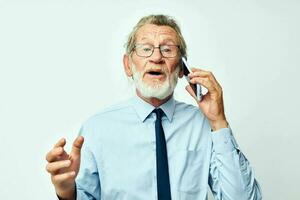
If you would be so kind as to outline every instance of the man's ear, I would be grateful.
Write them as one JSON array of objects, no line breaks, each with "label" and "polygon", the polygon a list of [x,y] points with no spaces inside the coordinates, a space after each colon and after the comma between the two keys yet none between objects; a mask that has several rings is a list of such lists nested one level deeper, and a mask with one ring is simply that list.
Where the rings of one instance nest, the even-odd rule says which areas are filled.
[{"label": "man's ear", "polygon": [[131,68],[130,58],[128,57],[131,55],[125,54],[124,54],[123,58],[123,62],[124,70],[126,74],[128,77],[132,77],[132,73],[133,75]]}]

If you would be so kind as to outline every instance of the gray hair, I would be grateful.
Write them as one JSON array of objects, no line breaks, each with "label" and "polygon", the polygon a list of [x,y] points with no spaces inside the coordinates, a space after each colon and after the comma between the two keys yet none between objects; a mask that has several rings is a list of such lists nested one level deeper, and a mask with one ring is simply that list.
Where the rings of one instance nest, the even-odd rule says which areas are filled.
[{"label": "gray hair", "polygon": [[179,42],[179,47],[181,55],[182,56],[186,58],[187,55],[186,50],[186,44],[181,32],[180,28],[176,21],[172,17],[165,15],[149,15],[144,17],[135,25],[135,26],[131,32],[128,37],[128,39],[125,45],[126,49],[126,52],[128,55],[133,51],[136,40],[136,34],[139,29],[143,26],[147,24],[151,24],[161,26],[168,26],[174,29],[177,34],[177,35]]}]

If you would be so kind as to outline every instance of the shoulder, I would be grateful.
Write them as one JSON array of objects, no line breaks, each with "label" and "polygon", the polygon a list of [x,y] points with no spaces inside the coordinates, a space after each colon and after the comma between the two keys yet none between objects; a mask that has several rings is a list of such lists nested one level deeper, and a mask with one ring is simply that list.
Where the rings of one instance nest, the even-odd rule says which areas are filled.
[{"label": "shoulder", "polygon": [[203,118],[204,118],[204,116],[200,109],[197,106],[185,103],[186,102],[182,102],[175,100],[175,114],[179,114],[191,116],[197,117],[196,116]]},{"label": "shoulder", "polygon": [[82,129],[97,129],[100,127],[104,127],[112,123],[122,117],[125,117],[130,114],[134,112],[134,110],[131,103],[131,99],[125,101],[123,101],[109,106],[104,108],[95,114],[93,115],[84,122],[82,126]]},{"label": "shoulder", "polygon": [[176,108],[183,109],[187,109],[192,111],[193,110],[199,109],[195,106],[190,104],[187,104],[187,103],[176,100],[175,99],[175,104]]}]

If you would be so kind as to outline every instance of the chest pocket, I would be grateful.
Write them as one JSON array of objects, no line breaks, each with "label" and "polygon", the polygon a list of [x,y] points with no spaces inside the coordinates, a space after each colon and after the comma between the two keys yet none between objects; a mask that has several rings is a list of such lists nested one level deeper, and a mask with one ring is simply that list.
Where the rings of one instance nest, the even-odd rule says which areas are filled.
[{"label": "chest pocket", "polygon": [[208,184],[208,167],[206,167],[206,163],[205,162],[206,156],[205,151],[201,150],[192,151],[188,150],[181,150],[175,153],[174,157],[175,157],[177,168],[173,169],[175,177],[174,176],[177,187],[177,190],[181,192],[192,193],[197,193],[202,189],[206,189]]}]

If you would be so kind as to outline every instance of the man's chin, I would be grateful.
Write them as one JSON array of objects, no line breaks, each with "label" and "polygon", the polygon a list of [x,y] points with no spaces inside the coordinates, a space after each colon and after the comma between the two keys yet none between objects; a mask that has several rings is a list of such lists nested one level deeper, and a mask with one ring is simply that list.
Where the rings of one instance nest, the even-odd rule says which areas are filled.
[{"label": "man's chin", "polygon": [[140,94],[141,95],[146,98],[154,98],[162,100],[171,95],[173,91],[171,91],[169,87],[166,85],[160,85],[162,84],[156,85],[149,85],[143,84],[143,86],[140,85],[137,89]]},{"label": "man's chin", "polygon": [[153,79],[155,80],[151,79],[153,80],[143,81],[143,84],[149,88],[154,89],[158,89],[159,91],[159,89],[165,82],[166,81],[162,81],[158,79]]},{"label": "man's chin", "polygon": [[172,95],[172,93],[170,94],[162,94],[158,95],[158,91],[157,93],[153,93],[153,90],[152,93],[149,93],[141,92],[138,90],[137,89],[138,95],[139,96],[140,96],[147,99],[154,99],[163,100],[167,98],[171,95]]}]

